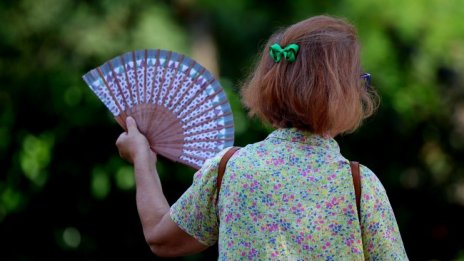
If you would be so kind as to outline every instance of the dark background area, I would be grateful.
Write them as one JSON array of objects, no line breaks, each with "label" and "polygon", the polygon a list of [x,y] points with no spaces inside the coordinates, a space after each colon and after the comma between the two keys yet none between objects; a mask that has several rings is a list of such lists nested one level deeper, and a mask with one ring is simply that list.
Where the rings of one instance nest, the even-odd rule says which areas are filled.
[{"label": "dark background area", "polygon": [[[411,260],[464,260],[464,104],[464,86],[462,74],[464,70],[464,3],[456,0],[388,1],[353,0],[331,1],[187,0],[167,1],[119,0],[87,1],[55,0],[0,1],[0,260],[42,260],[54,258],[62,260],[156,260],[145,243],[135,204],[135,193],[132,167],[120,159],[114,144],[121,130],[107,110],[81,79],[83,74],[110,59],[127,51],[150,48],[168,49],[191,56],[213,72],[226,90],[233,109],[236,129],[236,145],[241,146],[264,139],[271,130],[254,119],[249,119],[240,103],[238,92],[241,83],[251,68],[262,45],[274,30],[314,15],[325,14],[345,17],[357,27],[363,47],[362,53],[363,67],[373,75],[373,84],[381,96],[381,104],[378,112],[353,134],[338,137],[342,152],[349,159],[359,161],[373,170],[385,186],[396,215],[407,253]],[[191,183],[193,170],[160,158],[158,168],[168,200],[173,203]],[[212,248],[204,253],[178,260],[200,260],[216,258],[217,249]]]}]

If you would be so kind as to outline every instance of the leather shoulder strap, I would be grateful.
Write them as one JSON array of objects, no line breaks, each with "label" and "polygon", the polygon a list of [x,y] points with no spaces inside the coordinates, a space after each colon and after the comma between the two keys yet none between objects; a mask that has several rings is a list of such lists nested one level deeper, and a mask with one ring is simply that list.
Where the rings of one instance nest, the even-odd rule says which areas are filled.
[{"label": "leather shoulder strap", "polygon": [[359,163],[354,161],[351,161],[350,164],[352,175],[353,182],[355,191],[356,201],[357,210],[359,219],[361,218],[360,213],[360,209],[361,189],[361,185],[360,168]]},{"label": "leather shoulder strap", "polygon": [[240,147],[231,147],[223,156],[219,164],[218,170],[217,183],[216,181],[217,192],[216,203],[218,199],[224,173],[225,173],[226,166],[229,160],[233,155],[236,151],[240,149]]}]

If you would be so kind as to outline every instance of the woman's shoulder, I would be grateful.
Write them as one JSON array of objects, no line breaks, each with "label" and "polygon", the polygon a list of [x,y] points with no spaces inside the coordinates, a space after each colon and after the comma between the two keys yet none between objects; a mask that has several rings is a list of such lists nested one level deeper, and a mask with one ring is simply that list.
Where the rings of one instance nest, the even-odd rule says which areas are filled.
[{"label": "woman's shoulder", "polygon": [[376,174],[368,167],[362,164],[359,164],[360,170],[360,174],[362,179],[363,178],[366,180],[371,181],[380,182],[380,181]]},{"label": "woman's shoulder", "polygon": [[377,193],[386,193],[386,191],[381,181],[378,177],[371,169],[366,166],[360,164],[361,187],[364,191],[368,190]]}]

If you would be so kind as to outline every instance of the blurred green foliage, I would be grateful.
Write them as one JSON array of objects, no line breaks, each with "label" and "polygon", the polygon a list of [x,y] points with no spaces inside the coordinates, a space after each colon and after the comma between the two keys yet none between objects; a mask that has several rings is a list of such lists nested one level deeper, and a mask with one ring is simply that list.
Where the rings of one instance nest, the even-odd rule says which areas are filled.
[{"label": "blurred green foliage", "polygon": [[[346,18],[357,26],[363,47],[362,55],[364,68],[373,75],[373,82],[382,99],[380,110],[357,132],[337,138],[345,156],[368,166],[377,174],[386,188],[396,214],[407,252],[412,260],[464,260],[464,224],[464,86],[462,73],[464,69],[464,2],[457,0],[380,1],[358,0],[305,1],[189,0],[164,1],[124,0],[81,1],[59,0],[0,1],[0,175],[0,260],[38,260],[56,258],[69,260],[108,259],[112,258],[137,260],[154,259],[144,241],[135,206],[133,169],[118,157],[114,143],[121,130],[103,105],[86,86],[81,77],[85,72],[126,51],[149,48],[169,49],[189,55],[195,53],[196,43],[201,44],[210,39],[208,47],[219,68],[208,68],[217,72],[232,105],[236,128],[236,144],[240,146],[263,139],[271,130],[255,119],[249,119],[240,103],[239,88],[256,59],[261,47],[274,30],[314,15],[329,14]],[[161,159],[158,168],[168,200],[173,203],[190,184],[193,173],[191,169]],[[204,259],[216,257],[216,249],[212,248],[202,254],[179,259]],[[204,57],[194,57],[201,62]]]}]

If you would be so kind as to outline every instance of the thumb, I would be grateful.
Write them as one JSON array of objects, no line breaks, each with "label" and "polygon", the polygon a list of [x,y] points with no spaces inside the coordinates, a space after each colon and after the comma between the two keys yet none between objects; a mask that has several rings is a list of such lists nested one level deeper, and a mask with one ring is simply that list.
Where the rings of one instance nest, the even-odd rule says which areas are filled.
[{"label": "thumb", "polygon": [[137,126],[136,122],[135,122],[134,118],[133,118],[130,116],[126,118],[126,124],[128,132],[128,133],[139,132]]}]

